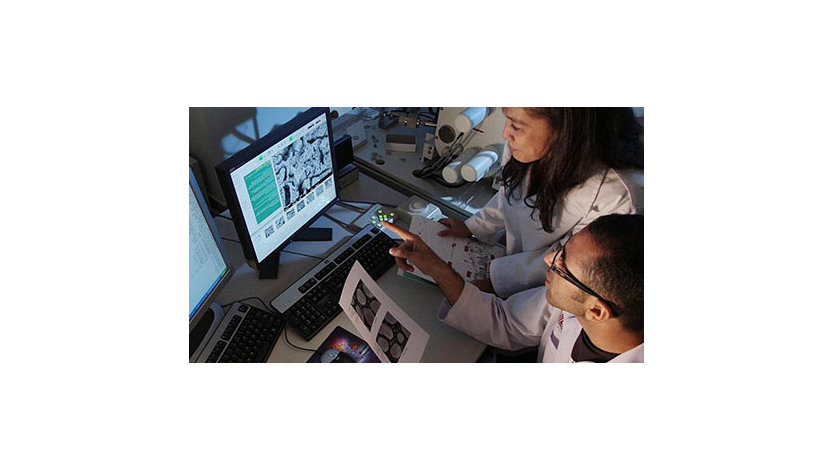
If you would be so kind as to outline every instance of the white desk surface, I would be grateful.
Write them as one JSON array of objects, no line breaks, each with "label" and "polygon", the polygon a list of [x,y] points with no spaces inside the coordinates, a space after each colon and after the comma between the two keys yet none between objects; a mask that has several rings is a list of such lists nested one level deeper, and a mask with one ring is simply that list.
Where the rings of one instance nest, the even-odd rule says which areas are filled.
[{"label": "white desk surface", "polygon": [[[437,311],[443,297],[438,287],[425,285],[399,276],[395,265],[376,281],[395,302],[428,332],[430,339],[421,362],[475,362],[486,346],[437,319]],[[281,254],[278,278],[270,280],[258,280],[258,273],[246,263],[239,243],[224,241],[229,255],[236,268],[234,275],[215,301],[223,305],[250,297],[258,297],[266,304],[306,273],[318,264],[319,260],[286,252]],[[269,357],[268,362],[306,362],[313,352],[296,349],[287,343],[285,334],[294,345],[315,350],[338,325],[355,334],[359,334],[343,311],[309,341],[305,341],[288,325]],[[359,179],[343,190],[341,196],[345,200],[370,200],[399,205],[406,201],[407,197],[361,173]],[[353,235],[326,217],[320,217],[312,226],[317,227],[329,227],[333,229],[333,240],[326,242],[296,242],[286,246],[287,250],[323,257]],[[214,217],[221,237],[238,239],[233,222],[222,217]],[[360,214],[336,205],[327,213],[339,220],[348,223]],[[253,298],[244,302],[263,309],[264,305]]]}]

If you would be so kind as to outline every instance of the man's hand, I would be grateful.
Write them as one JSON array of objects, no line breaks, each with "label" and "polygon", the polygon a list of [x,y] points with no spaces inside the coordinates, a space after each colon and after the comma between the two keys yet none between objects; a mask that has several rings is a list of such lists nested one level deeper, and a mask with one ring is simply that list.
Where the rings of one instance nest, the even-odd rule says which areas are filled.
[{"label": "man's hand", "polygon": [[399,268],[409,272],[413,271],[415,266],[421,271],[426,274],[433,277],[436,272],[444,267],[449,267],[425,243],[420,237],[414,234],[409,231],[384,221],[382,221],[383,226],[403,239],[403,243],[398,247],[389,249],[389,253],[395,257]]},{"label": "man's hand", "polygon": [[495,294],[494,288],[491,282],[491,280],[487,279],[481,279],[472,281],[470,282],[483,292],[488,293]]},{"label": "man's hand", "polygon": [[408,272],[413,271],[415,266],[427,275],[433,278],[450,304],[454,305],[463,290],[465,283],[461,277],[428,247],[420,237],[402,228],[383,221],[382,225],[403,239],[403,244],[398,247],[389,249],[389,253],[394,256],[399,267]]},{"label": "man's hand", "polygon": [[468,227],[465,224],[465,223],[457,219],[448,218],[444,218],[439,220],[439,224],[440,223],[450,228],[447,230],[442,230],[437,234],[442,237],[447,236],[470,237],[472,234]]}]

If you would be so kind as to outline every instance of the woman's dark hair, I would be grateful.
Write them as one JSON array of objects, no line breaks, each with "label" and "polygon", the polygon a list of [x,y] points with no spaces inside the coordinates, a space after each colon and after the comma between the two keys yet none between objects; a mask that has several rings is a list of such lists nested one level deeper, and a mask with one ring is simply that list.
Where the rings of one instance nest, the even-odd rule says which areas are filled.
[{"label": "woman's dark hair", "polygon": [[614,169],[643,168],[643,148],[640,138],[642,127],[636,119],[631,108],[525,108],[531,115],[547,120],[556,137],[547,155],[543,158],[530,163],[523,163],[511,158],[503,168],[501,179],[510,202],[514,192],[529,174],[530,182],[527,194],[517,196],[523,199],[526,205],[538,212],[544,231],[553,232],[552,221],[554,209],[568,191],[587,180],[603,165]]}]

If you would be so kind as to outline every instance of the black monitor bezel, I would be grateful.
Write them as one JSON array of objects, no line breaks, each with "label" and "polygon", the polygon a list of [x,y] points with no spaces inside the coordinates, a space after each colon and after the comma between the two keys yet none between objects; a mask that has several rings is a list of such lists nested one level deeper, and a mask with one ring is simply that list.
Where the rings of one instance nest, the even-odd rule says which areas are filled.
[{"label": "black monitor bezel", "polygon": [[[258,269],[276,264],[281,251],[289,244],[298,233],[308,228],[340,199],[340,188],[338,179],[336,175],[336,166],[332,125],[329,107],[319,107],[308,109],[277,128],[219,164],[215,168],[230,213],[246,259],[255,263]],[[334,180],[335,198],[313,216],[291,236],[277,247],[261,261],[257,261],[257,256],[242,213],[241,205],[233,186],[231,175],[233,171],[260,155],[271,147],[306,125],[321,114],[325,115],[328,131],[328,144],[330,148],[330,155],[332,176]]]}]

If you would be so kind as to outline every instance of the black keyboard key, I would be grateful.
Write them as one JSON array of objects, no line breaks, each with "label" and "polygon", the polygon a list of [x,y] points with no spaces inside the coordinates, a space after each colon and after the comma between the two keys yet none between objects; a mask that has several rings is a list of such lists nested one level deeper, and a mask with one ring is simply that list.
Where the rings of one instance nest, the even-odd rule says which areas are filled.
[{"label": "black keyboard key", "polygon": [[316,273],[314,277],[319,280],[321,280],[331,271],[336,267],[336,265],[332,263],[330,263],[318,272]]},{"label": "black keyboard key", "polygon": [[[306,294],[282,315],[303,337],[308,341],[343,310],[338,304],[345,280],[355,261],[359,261],[372,278],[376,279],[397,263],[387,250],[399,244],[378,229],[375,237],[367,232],[354,242],[330,263],[326,264],[327,273],[323,276],[317,276],[320,282],[314,286],[310,281],[317,282],[313,277],[305,284],[306,288],[301,292]],[[316,274],[323,272],[323,267]]]},{"label": "black keyboard key", "polygon": [[237,310],[246,313],[245,317],[235,314],[229,322],[222,336],[206,360],[210,362],[265,362],[276,344],[284,325],[282,320],[276,315],[271,312],[246,305],[240,305]]},{"label": "black keyboard key", "polygon": [[370,234],[366,234],[350,246],[354,249],[357,249],[362,245],[366,243],[367,241],[371,239],[371,235]]},{"label": "black keyboard key", "polygon": [[354,253],[356,251],[351,247],[349,247],[337,257],[334,260],[336,264],[341,264],[346,259]]}]

